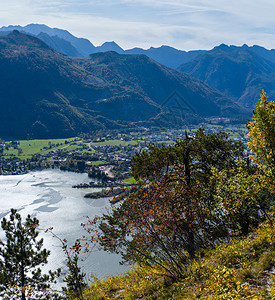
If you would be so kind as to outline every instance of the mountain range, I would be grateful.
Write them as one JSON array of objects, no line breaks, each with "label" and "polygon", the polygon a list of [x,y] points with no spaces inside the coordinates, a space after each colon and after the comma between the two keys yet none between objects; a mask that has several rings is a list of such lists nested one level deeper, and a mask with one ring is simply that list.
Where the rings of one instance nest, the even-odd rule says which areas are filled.
[{"label": "mountain range", "polygon": [[[32,35],[27,35],[16,30],[4,35],[0,35],[0,100],[1,114],[0,137],[25,138],[45,138],[74,136],[81,133],[99,129],[114,128],[122,128],[127,124],[149,124],[155,120],[168,123],[167,116],[178,120],[195,122],[205,117],[215,116],[220,117],[243,118],[248,116],[248,111],[214,88],[184,73],[166,67],[144,55],[127,55],[114,52],[95,53],[85,57],[71,57],[63,55],[52,48],[40,39]],[[90,45],[88,40],[73,38],[69,36],[75,44]],[[63,43],[64,49],[70,45]],[[65,37],[69,34],[61,32]]]},{"label": "mountain range", "polygon": [[192,60],[181,65],[176,69],[194,77],[221,91],[226,96],[236,101],[240,104],[252,110],[263,89],[269,97],[275,99],[275,54],[273,49],[269,51],[259,46],[249,47],[245,45],[241,47],[229,46],[222,44]]},{"label": "mountain range", "polygon": [[114,42],[106,42],[99,46],[94,46],[89,40],[81,38],[77,38],[67,31],[56,28],[51,28],[45,25],[37,24],[31,24],[24,26],[10,26],[0,28],[0,33],[7,34],[15,29],[22,32],[36,36],[58,52],[71,57],[86,57],[90,54],[112,51],[122,54],[130,54],[134,55],[139,54],[145,55],[159,63],[182,72],[184,72],[200,80],[217,89],[226,96],[236,101],[241,105],[250,109],[254,108],[263,88],[270,97],[274,97],[274,85],[275,79],[274,75],[275,53],[275,49],[269,50],[256,45],[252,46],[243,45],[242,47],[222,45],[216,47],[211,50],[203,50],[183,51],[167,46],[163,46],[156,48],[152,47],[148,49],[135,48],[126,50],[122,49],[119,45]]},{"label": "mountain range", "polygon": [[[33,35],[39,38],[60,53],[73,57],[85,57],[92,53],[114,51],[120,54],[143,54],[162,64],[171,68],[177,68],[182,64],[187,62],[209,51],[206,50],[198,50],[186,51],[180,50],[164,45],[160,47],[152,47],[148,49],[136,48],[125,50],[121,48],[118,44],[113,41],[104,43],[100,46],[94,46],[88,39],[78,38],[69,33],[68,31],[56,28],[51,28],[43,24],[29,24],[25,26],[13,25],[0,27],[1,34],[7,34],[14,30]],[[263,47],[255,45],[251,47],[244,45],[256,54],[274,63],[275,63],[275,49],[268,50]],[[235,48],[237,46],[231,46]]]},{"label": "mountain range", "polygon": [[113,41],[104,43],[100,46],[94,46],[89,40],[75,37],[70,33],[68,31],[56,28],[51,28],[43,24],[30,24],[22,27],[18,25],[14,26],[12,25],[0,28],[0,33],[7,34],[14,30],[33,35],[39,38],[55,50],[63,54],[73,57],[85,57],[92,53],[114,51],[120,54],[143,54],[162,64],[171,68],[176,68],[181,64],[188,61],[205,52],[202,50],[188,51],[188,52],[176,49],[168,46],[164,46],[156,48],[152,47],[148,50],[137,48],[126,50],[123,49]]}]

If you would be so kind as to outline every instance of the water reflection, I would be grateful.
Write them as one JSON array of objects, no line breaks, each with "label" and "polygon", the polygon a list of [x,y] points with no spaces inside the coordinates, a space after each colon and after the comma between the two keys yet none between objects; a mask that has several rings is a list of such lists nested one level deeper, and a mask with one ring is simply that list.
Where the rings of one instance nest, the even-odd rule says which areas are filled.
[{"label": "water reflection", "polygon": [[[66,238],[69,244],[74,242],[76,238],[82,237],[85,233],[80,225],[84,220],[85,216],[91,217],[102,214],[105,208],[110,207],[108,198],[98,199],[88,199],[84,198],[85,193],[99,190],[92,188],[83,190],[79,189],[73,189],[72,185],[83,183],[88,183],[90,180],[86,174],[79,174],[50,169],[41,171],[28,173],[23,175],[0,176],[0,218],[7,216],[11,208],[17,208],[24,219],[29,214],[38,218],[40,222],[41,234],[44,239],[44,246],[52,251],[46,268],[55,269],[60,266],[64,268],[65,262],[60,243],[49,234],[45,234],[43,230],[50,227],[54,227],[54,231],[61,239]],[[85,271],[88,275],[92,273],[97,275],[101,280],[109,274],[117,274],[125,271],[128,267],[119,265],[120,257],[116,255],[110,254],[100,251],[93,251],[83,263],[85,267]],[[0,238],[4,238],[2,231],[0,231]]]}]

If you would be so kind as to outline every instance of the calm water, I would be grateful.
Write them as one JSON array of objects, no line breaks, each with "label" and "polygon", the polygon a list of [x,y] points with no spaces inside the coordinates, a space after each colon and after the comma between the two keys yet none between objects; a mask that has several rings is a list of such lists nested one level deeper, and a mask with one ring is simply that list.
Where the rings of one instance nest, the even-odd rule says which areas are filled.
[{"label": "calm water", "polygon": [[[58,170],[47,169],[42,171],[37,171],[22,175],[0,176],[0,219],[8,215],[11,208],[16,208],[24,218],[29,214],[38,218],[42,229],[52,227],[55,234],[62,238],[66,238],[70,244],[77,238],[81,237],[85,233],[80,225],[85,220],[85,216],[91,217],[102,214],[109,205],[108,199],[85,199],[84,195],[89,192],[99,190],[94,188],[88,189],[73,189],[71,185],[82,183],[87,183],[90,181],[87,174],[80,174],[69,172],[65,172]],[[85,266],[84,270],[89,278],[90,274],[95,274],[98,278],[103,279],[109,274],[120,274],[129,267],[119,265],[120,257],[116,255],[94,250],[83,264]],[[44,247],[52,251],[49,258],[49,262],[46,267],[53,270],[59,267],[65,268],[65,258],[59,242],[49,234],[41,231],[41,235],[44,239]],[[4,238],[2,229],[0,232],[0,238]]]}]

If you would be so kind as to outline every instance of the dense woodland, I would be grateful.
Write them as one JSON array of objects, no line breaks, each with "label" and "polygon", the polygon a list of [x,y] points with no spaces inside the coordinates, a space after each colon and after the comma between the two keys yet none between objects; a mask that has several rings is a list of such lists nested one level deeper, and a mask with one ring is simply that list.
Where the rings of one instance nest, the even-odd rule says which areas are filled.
[{"label": "dense woodland", "polygon": [[[87,299],[275,299],[275,265],[274,214],[275,172],[275,101],[269,101],[263,93],[253,114],[253,118],[247,125],[250,137],[247,147],[252,151],[250,156],[244,155],[243,146],[240,142],[232,142],[225,133],[207,134],[200,128],[192,138],[186,134],[186,138],[169,147],[159,147],[152,145],[149,152],[137,153],[132,162],[132,174],[138,183],[125,194],[125,198],[108,213],[88,220],[83,226],[86,231],[86,236],[77,240],[71,248],[66,244],[66,240],[61,240],[68,267],[63,293],[55,293],[50,290],[50,281],[60,274],[59,270],[43,276],[38,266],[47,262],[49,251],[43,248],[43,240],[37,242],[39,221],[29,216],[24,223],[16,211],[12,210],[9,221],[3,218],[2,227],[6,234],[6,241],[0,244],[0,293],[4,299],[52,299],[56,298]],[[95,246],[110,252],[121,253],[124,262],[135,264],[135,268],[127,274],[116,277],[109,277],[104,283],[95,278],[89,287],[85,284],[84,275],[78,264],[78,255],[82,252],[88,253]]]}]

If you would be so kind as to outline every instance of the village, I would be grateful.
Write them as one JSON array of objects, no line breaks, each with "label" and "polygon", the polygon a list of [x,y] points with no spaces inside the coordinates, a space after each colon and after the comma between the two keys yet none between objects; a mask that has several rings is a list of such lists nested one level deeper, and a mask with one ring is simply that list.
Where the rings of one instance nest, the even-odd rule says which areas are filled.
[{"label": "village", "polygon": [[210,124],[201,124],[184,129],[173,129],[161,130],[144,128],[134,131],[126,132],[107,131],[68,139],[48,140],[8,141],[0,140],[0,175],[16,175],[23,174],[31,170],[39,170],[47,168],[59,168],[65,171],[82,172],[86,172],[92,176],[89,177],[95,177],[108,183],[127,181],[131,178],[130,169],[131,159],[137,152],[148,151],[149,144],[164,145],[173,145],[175,141],[184,139],[186,135],[193,136],[199,127],[204,127],[207,133],[215,133],[219,131],[226,131],[231,139],[246,142],[248,138],[245,125],[232,125],[227,127]]}]

